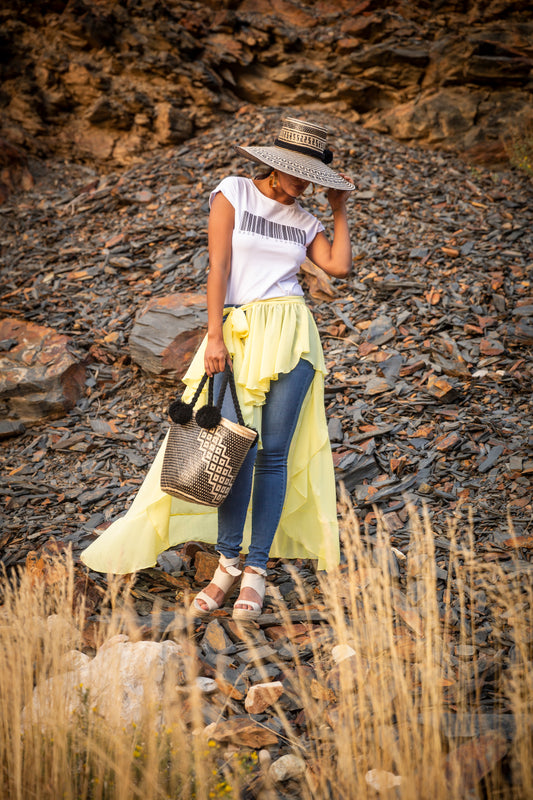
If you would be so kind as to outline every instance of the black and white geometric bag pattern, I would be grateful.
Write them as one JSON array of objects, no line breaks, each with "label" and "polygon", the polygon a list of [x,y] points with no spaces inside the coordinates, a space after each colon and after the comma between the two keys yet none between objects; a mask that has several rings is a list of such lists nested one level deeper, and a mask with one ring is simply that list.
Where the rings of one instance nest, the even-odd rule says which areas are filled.
[{"label": "black and white geometric bag pattern", "polygon": [[[213,405],[213,379],[209,379],[208,392],[208,404],[194,413],[193,408],[209,376],[204,375],[189,405],[180,400],[174,401],[168,409],[172,421],[165,450],[160,482],[162,491],[172,496],[202,505],[219,506],[226,498],[249,450],[257,441],[257,431],[245,426],[236,393],[233,372],[227,364],[216,405]],[[221,407],[228,382],[230,387],[239,425],[221,416]]]}]

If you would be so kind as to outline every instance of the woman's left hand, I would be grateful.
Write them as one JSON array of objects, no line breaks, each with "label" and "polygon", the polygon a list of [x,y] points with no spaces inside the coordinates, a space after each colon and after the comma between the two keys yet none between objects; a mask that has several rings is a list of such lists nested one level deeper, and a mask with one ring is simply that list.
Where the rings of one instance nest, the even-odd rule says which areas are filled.
[{"label": "woman's left hand", "polygon": [[[329,189],[327,195],[329,204],[330,204],[332,211],[336,211],[345,207],[346,201],[352,191],[348,190]],[[352,182],[350,178],[346,174],[338,173],[346,180]]]}]

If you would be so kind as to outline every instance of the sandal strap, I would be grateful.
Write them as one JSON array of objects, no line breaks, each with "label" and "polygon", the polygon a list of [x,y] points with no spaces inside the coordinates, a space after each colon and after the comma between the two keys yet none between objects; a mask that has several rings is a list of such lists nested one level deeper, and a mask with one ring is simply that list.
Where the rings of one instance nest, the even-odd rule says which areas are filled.
[{"label": "sandal strap", "polygon": [[235,578],[241,574],[240,571],[235,571],[234,566],[229,568],[233,570],[233,574],[227,567],[227,571],[224,571],[218,566],[210,583],[214,584],[219,589],[225,594],[228,592],[235,582]]},{"label": "sandal strap", "polygon": [[206,603],[208,611],[213,611],[219,608],[219,607],[215,600],[203,591],[201,591],[195,596],[193,603],[196,609],[200,611],[205,611],[197,603],[198,600],[202,600]]},{"label": "sandal strap", "polygon": [[[230,558],[220,554],[219,563],[226,571],[230,575],[234,577],[241,576],[242,570],[238,569],[238,565],[240,562],[240,556]],[[217,570],[215,574],[220,571],[217,566]]]},{"label": "sandal strap", "polygon": [[[262,604],[256,602],[256,601],[243,600],[235,602],[234,608],[239,611],[243,611],[262,612]],[[251,607],[246,609],[240,607],[245,605]]]}]

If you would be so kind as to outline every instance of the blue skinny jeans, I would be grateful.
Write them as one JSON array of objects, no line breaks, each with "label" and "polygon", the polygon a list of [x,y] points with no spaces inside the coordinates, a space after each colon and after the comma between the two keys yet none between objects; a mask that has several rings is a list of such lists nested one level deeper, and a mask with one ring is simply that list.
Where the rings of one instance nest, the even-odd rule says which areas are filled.
[{"label": "blue skinny jeans", "polygon": [[[253,484],[252,511],[252,534],[246,565],[265,569],[273,539],[280,519],[287,489],[287,460],[292,439],[303,402],[314,377],[314,367],[302,358],[291,372],[280,374],[277,380],[271,381],[269,391],[262,409],[262,449],[257,452],[257,446],[251,448],[224,503],[219,508],[217,550],[226,557],[238,557],[241,547],[244,527]],[[224,417],[237,421],[228,387],[221,410]],[[215,376],[213,397],[217,398],[223,372]]]}]

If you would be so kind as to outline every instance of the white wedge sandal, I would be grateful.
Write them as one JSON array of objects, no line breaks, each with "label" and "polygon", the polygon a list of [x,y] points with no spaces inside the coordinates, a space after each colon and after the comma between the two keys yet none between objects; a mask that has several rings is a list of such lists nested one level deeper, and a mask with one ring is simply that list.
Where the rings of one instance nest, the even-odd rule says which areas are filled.
[{"label": "white wedge sandal", "polygon": [[[256,567],[252,567],[253,572],[244,572],[241,582],[241,593],[243,588],[251,588],[258,594],[261,599],[260,603],[248,600],[237,600],[234,606],[233,613],[233,619],[243,621],[256,619],[261,615],[265,591],[266,570]],[[249,606],[252,608],[244,608],[241,606]]]},{"label": "white wedge sandal", "polygon": [[[238,569],[238,565],[240,560],[239,556],[231,558],[220,555],[219,564],[210,583],[215,585],[218,589],[224,593],[224,599],[234,584],[237,578],[242,574],[242,570]],[[191,605],[191,608],[195,615],[201,617],[206,616],[222,607],[211,597],[203,590],[196,595]],[[203,608],[199,605],[198,600],[202,600],[207,605],[207,609]],[[221,567],[225,568],[222,571]]]}]

